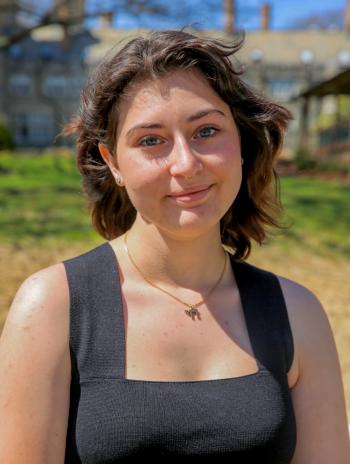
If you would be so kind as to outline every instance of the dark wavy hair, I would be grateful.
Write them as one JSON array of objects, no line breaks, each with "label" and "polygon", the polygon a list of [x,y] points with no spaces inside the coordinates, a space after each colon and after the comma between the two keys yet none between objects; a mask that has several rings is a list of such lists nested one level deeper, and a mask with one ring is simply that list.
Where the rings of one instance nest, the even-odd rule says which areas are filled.
[{"label": "dark wavy hair", "polygon": [[121,48],[113,47],[87,80],[82,91],[80,109],[64,127],[61,134],[66,135],[76,134],[77,154],[77,166],[82,176],[82,187],[87,198],[93,226],[105,239],[110,240],[122,234],[130,228],[136,217],[136,211],[124,187],[118,187],[98,148],[99,143],[105,144],[113,154],[115,150],[119,103],[120,99],[130,84],[149,79],[157,79],[176,69],[196,69],[202,73],[210,85],[229,106],[240,134],[242,155],[244,159],[242,183],[238,195],[220,222],[221,242],[231,248],[236,259],[246,259],[250,253],[252,238],[261,245],[266,237],[268,226],[283,228],[278,219],[281,210],[279,179],[275,169],[275,161],[282,147],[285,132],[292,115],[287,109],[268,99],[253,89],[239,77],[244,71],[234,56],[244,43],[244,34],[230,40],[221,40],[206,36],[198,36],[182,30],[154,30],[130,40]]}]

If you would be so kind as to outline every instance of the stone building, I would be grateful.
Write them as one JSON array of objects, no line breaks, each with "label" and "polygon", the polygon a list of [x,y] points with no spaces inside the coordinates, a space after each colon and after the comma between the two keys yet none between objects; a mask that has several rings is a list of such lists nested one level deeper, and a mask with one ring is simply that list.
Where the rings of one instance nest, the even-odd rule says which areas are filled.
[{"label": "stone building", "polygon": [[[68,31],[59,26],[51,26],[36,30],[31,36],[0,53],[0,84],[2,90],[0,96],[0,112],[7,121],[17,146],[22,147],[44,147],[52,144],[63,123],[76,108],[79,101],[79,96],[87,71],[85,60],[85,49],[97,40],[78,23]],[[20,1],[11,1],[11,8],[2,10],[0,29],[2,33],[20,30],[21,24],[18,17],[23,8]],[[71,2],[71,9],[58,10],[58,15],[81,15],[83,2],[79,0],[78,2]],[[0,0],[0,7],[4,5],[9,0]]]},{"label": "stone building", "polygon": [[[121,30],[112,27],[112,15],[104,15],[99,26],[88,31],[79,23],[69,29],[58,26],[51,26],[36,30],[28,39],[13,46],[5,52],[0,52],[0,114],[5,115],[18,147],[43,147],[53,144],[55,136],[73,111],[78,108],[80,91],[89,71],[94,68],[101,58],[111,47],[146,31],[142,30]],[[343,29],[313,30],[294,30],[276,31],[269,28],[269,9],[262,8],[262,26],[260,30],[247,32],[245,44],[237,56],[246,69],[243,78],[252,85],[275,100],[289,107],[295,116],[295,121],[291,124],[286,143],[286,150],[293,151],[299,129],[298,102],[292,98],[312,84],[330,77],[350,66],[350,14]],[[84,5],[83,0],[69,0],[68,5],[71,10],[61,11],[61,15],[74,14],[80,15],[83,11]],[[203,34],[228,39],[233,36],[223,31],[209,30]],[[16,7],[21,2],[11,1],[12,8],[9,13],[13,25],[16,25]],[[0,18],[0,31],[4,20]],[[9,16],[4,23],[9,25]],[[10,0],[0,0],[0,4]],[[56,144],[63,143],[58,140]]]}]

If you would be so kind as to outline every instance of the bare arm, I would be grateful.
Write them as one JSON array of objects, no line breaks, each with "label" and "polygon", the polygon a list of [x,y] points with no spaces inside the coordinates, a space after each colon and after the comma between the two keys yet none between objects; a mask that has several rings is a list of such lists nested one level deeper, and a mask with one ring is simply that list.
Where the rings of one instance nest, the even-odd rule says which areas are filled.
[{"label": "bare arm", "polygon": [[69,342],[69,318],[68,314],[69,296],[63,263],[60,263],[37,272],[28,277],[18,289],[10,308],[0,340],[0,462],[8,464],[63,464],[64,458],[69,405],[70,371]]},{"label": "bare arm", "polygon": [[326,312],[314,294],[305,288],[287,279],[280,278],[283,291],[286,298],[292,328],[299,354],[299,378],[291,391],[293,404],[295,411],[297,426],[297,444],[295,453],[291,464],[350,464],[350,444],[344,390],[336,345]]}]

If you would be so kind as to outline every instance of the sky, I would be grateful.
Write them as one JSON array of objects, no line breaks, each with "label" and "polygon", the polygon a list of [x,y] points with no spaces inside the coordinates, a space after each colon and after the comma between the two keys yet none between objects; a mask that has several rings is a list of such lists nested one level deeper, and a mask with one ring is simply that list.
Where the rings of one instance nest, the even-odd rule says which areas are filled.
[{"label": "sky", "polygon": [[[270,3],[272,8],[272,23],[271,25],[273,29],[278,29],[287,27],[293,20],[300,18],[304,18],[315,13],[319,13],[339,9],[345,9],[346,4],[346,0],[275,0],[271,0],[267,3]],[[263,2],[255,0],[251,2],[255,4],[259,7]]]},{"label": "sky", "polygon": [[[292,24],[294,20],[301,19],[316,13],[316,14],[328,12],[336,10],[344,10],[347,0],[269,0],[271,7],[271,29],[282,29],[286,28]],[[206,2],[202,0],[190,0],[193,6],[191,20],[200,22],[200,28],[223,28],[224,24],[222,9],[223,0],[216,0],[218,7],[214,9],[214,13],[203,8]],[[260,28],[260,9],[265,0],[236,0],[236,7],[238,12],[237,19],[237,27],[248,29],[256,29]],[[116,26],[125,28],[132,27],[138,27],[141,23],[131,17],[120,14],[116,21]],[[163,20],[158,22],[153,18],[149,20],[145,16],[141,19],[143,27],[181,26],[183,23],[172,23],[169,19],[169,23],[165,24]]]},{"label": "sky", "polygon": [[[314,14],[322,14],[336,10],[340,10],[344,11],[346,3],[350,0],[236,0],[237,16],[237,27],[252,30],[260,28],[260,10],[263,3],[269,3],[271,6],[271,29],[284,29],[290,27],[294,21],[305,18]],[[179,5],[180,11],[184,10],[186,5],[190,5],[190,15],[187,20],[183,19],[179,22],[173,21],[170,16],[167,20],[158,20],[154,17],[147,17],[145,14],[138,18],[118,12],[114,23],[115,27],[124,28],[132,28],[143,27],[148,28],[177,27],[186,25],[189,23],[197,22],[200,29],[223,29],[224,25],[223,8],[224,0],[158,0],[159,3],[171,6]],[[87,6],[103,9],[113,2],[117,3],[124,3],[128,0],[85,0]],[[44,10],[53,4],[54,0],[40,0],[40,8]],[[38,0],[23,0],[38,7]],[[97,24],[97,20],[89,20],[87,23],[92,26]],[[207,7],[208,3],[214,6],[210,9]],[[338,19],[342,24],[342,17]]]}]

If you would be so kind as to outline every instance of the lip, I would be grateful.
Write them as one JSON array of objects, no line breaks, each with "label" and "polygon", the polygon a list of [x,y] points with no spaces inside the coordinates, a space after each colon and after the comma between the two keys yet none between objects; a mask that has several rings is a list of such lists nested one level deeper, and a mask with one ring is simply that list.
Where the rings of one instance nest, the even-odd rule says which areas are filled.
[{"label": "lip", "polygon": [[187,202],[192,202],[192,201],[204,198],[210,190],[213,184],[212,184],[208,186],[200,186],[191,188],[191,190],[187,190],[170,195],[168,195],[168,197],[176,201]]}]

